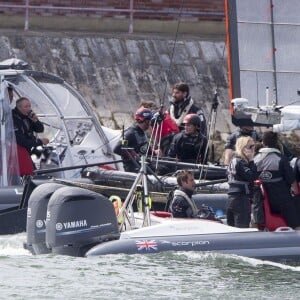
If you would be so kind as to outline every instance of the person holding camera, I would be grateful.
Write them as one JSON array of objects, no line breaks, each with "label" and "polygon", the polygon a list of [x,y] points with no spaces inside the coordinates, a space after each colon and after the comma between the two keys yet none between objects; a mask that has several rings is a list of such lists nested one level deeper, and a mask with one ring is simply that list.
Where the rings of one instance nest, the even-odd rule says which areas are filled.
[{"label": "person holding camera", "polygon": [[160,150],[156,150],[152,149],[149,145],[149,140],[146,133],[150,126],[150,122],[153,116],[152,111],[148,108],[141,106],[136,112],[134,117],[135,123],[124,131],[123,136],[116,145],[113,150],[115,154],[121,155],[123,162],[124,170],[127,172],[131,172],[135,173],[139,172],[140,168],[139,159],[141,155],[153,154],[157,156],[161,156]]},{"label": "person holding camera", "polygon": [[36,114],[32,111],[31,104],[30,100],[25,97],[20,97],[16,102],[16,107],[12,111],[13,120],[14,126],[14,131],[18,148],[18,155],[20,167],[20,175],[31,175],[35,167],[30,156],[33,149],[39,146],[45,145],[49,143],[49,140],[46,138],[37,138],[34,133],[42,133],[44,130],[44,126],[42,122],[40,122]]}]

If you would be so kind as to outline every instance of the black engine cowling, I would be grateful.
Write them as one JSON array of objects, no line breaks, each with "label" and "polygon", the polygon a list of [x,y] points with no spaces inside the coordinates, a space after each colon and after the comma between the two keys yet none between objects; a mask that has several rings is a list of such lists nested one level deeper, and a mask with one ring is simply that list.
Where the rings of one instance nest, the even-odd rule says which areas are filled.
[{"label": "black engine cowling", "polygon": [[26,248],[33,254],[44,254],[52,252],[46,245],[45,237],[46,229],[46,220],[47,206],[50,198],[55,191],[64,186],[64,185],[56,183],[45,183],[40,185],[35,188],[30,196],[28,203],[26,228],[27,236]]},{"label": "black engine cowling", "polygon": [[63,187],[57,191],[52,195],[48,204],[46,226],[46,245],[51,248],[53,253],[65,255],[78,256],[82,256],[93,246],[104,241],[116,239],[120,236],[117,219],[113,205],[107,198],[100,194],[91,191],[76,187]]}]

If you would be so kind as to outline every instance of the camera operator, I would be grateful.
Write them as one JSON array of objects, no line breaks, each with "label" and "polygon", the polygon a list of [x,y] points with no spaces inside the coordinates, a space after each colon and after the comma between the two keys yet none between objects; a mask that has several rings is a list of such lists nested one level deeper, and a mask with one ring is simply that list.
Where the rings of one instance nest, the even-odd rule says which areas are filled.
[{"label": "camera operator", "polygon": [[16,102],[16,107],[12,111],[14,126],[14,130],[18,147],[18,156],[20,164],[20,175],[25,175],[32,174],[34,167],[34,165],[31,159],[30,155],[33,149],[39,146],[45,145],[49,143],[49,140],[46,138],[37,138],[34,133],[42,133],[44,130],[44,125],[39,120],[36,114],[32,111],[31,104],[30,100],[25,97],[20,97]]}]

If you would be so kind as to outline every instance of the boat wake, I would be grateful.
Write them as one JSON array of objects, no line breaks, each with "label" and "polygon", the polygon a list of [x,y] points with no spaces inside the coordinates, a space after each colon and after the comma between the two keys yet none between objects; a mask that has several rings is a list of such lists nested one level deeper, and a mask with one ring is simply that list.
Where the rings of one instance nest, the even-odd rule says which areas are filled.
[{"label": "boat wake", "polygon": [[210,252],[176,252],[173,254],[181,257],[185,257],[192,261],[199,261],[199,259],[204,262],[207,263],[211,262],[215,265],[219,264],[219,267],[225,267],[233,263],[241,264],[245,265],[249,265],[253,267],[260,267],[268,266],[278,268],[284,270],[288,270],[298,272],[300,272],[300,265],[293,265],[265,260],[261,260],[259,259],[246,257],[233,254],[226,254]]},{"label": "boat wake", "polygon": [[24,233],[19,233],[21,234],[8,235],[0,236],[0,256],[13,256],[30,255],[31,257],[31,253],[28,250],[24,249],[23,244],[25,242],[26,238],[26,234]]}]

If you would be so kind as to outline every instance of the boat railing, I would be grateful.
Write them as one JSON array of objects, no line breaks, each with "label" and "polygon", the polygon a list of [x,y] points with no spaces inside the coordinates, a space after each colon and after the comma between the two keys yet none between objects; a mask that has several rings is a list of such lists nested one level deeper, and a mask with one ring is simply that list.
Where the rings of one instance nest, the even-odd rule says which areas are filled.
[{"label": "boat railing", "polygon": [[48,2],[52,2],[47,0],[47,5],[41,5],[31,4],[31,0],[24,0],[24,4],[12,4],[7,1],[6,4],[3,0],[0,4],[0,9],[20,9],[24,10],[24,29],[25,31],[29,30],[30,16],[33,12],[41,13],[52,11],[54,15],[63,12],[93,13],[96,16],[100,17],[104,14],[113,15],[123,15],[129,19],[128,33],[133,33],[133,29],[134,15],[139,14],[143,14],[144,18],[151,19],[151,15],[160,16],[166,16],[165,19],[172,19],[177,20],[178,16],[199,17],[210,20],[223,20],[224,16],[225,16],[223,11],[217,11],[209,9],[201,11],[197,8],[189,7],[185,9],[167,7],[165,8],[157,8],[157,5],[153,5],[153,9],[147,8],[148,9],[138,8],[134,8],[139,4],[133,0],[128,1],[128,8],[114,8],[111,6],[104,7],[86,6],[85,7],[56,5]]}]

